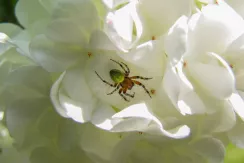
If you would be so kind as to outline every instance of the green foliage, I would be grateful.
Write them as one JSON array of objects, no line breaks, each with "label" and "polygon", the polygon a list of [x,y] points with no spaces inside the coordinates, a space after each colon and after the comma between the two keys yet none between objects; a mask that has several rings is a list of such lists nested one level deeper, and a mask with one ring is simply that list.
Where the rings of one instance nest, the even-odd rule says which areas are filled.
[{"label": "green foliage", "polygon": [[227,147],[226,152],[225,162],[223,163],[243,163],[244,161],[244,149],[242,149],[238,148],[231,144]]}]

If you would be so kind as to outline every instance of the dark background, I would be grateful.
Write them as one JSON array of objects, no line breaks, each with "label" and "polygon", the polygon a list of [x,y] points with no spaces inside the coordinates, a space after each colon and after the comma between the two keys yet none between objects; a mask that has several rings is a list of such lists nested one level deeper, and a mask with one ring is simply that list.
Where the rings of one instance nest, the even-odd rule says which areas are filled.
[{"label": "dark background", "polygon": [[13,23],[18,24],[17,20],[14,14],[14,7],[16,3],[19,0],[0,0],[0,20],[1,24],[3,22],[9,22]]}]

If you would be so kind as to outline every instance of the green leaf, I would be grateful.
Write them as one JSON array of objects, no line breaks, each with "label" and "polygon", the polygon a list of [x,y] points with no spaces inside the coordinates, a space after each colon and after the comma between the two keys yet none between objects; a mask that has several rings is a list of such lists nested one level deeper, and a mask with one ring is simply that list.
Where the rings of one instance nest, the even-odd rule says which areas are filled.
[{"label": "green leaf", "polygon": [[226,151],[226,154],[224,163],[243,163],[244,161],[244,149],[237,148],[237,147],[232,144],[229,144]]}]

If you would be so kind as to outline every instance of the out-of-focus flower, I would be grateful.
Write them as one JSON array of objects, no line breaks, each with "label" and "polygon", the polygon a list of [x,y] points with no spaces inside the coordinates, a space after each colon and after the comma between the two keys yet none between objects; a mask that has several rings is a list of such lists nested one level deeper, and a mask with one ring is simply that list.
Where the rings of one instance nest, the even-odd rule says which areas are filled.
[{"label": "out-of-focus flower", "polygon": [[[129,133],[113,133],[101,130],[100,130],[90,125],[86,124],[82,127],[83,131],[81,135],[80,144],[81,147],[94,162],[116,162],[120,163],[135,162],[141,162],[145,163],[152,162],[158,163],[163,161],[166,162],[188,162],[186,163],[205,162],[207,160],[210,162],[221,162],[224,156],[225,152],[224,146],[219,140],[209,137],[203,137],[200,139],[191,142],[191,138],[178,140],[166,138],[159,136],[154,136],[150,134],[144,133],[133,132]],[[94,135],[100,135],[99,139]]]}]

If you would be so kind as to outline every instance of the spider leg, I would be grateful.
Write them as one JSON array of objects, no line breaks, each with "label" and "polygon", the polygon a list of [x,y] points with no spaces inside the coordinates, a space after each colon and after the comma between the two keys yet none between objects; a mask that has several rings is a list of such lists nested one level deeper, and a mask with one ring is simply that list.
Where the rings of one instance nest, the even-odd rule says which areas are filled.
[{"label": "spider leg", "polygon": [[129,100],[122,94],[123,88],[122,88],[119,90],[119,94],[125,101],[129,102]]},{"label": "spider leg", "polygon": [[146,92],[150,97],[151,98],[152,98],[149,92],[146,88],[145,85],[144,85],[138,81],[134,80],[132,80],[132,82],[138,85],[143,87]]},{"label": "spider leg", "polygon": [[114,84],[114,85],[102,79],[99,74],[95,71],[95,72],[97,75],[103,82],[112,87],[116,87],[117,84]]},{"label": "spider leg", "polygon": [[132,98],[134,98],[135,92],[132,93],[134,94],[123,93],[126,95]]},{"label": "spider leg", "polygon": [[126,93],[127,89],[124,89],[123,92],[123,94],[132,98],[134,98],[135,92],[132,93],[134,94],[130,94]]},{"label": "spider leg", "polygon": [[129,78],[132,79],[136,79],[149,80],[153,78],[149,78],[138,76],[133,76]]},{"label": "spider leg", "polygon": [[111,95],[112,94],[119,89],[120,85],[117,85],[115,89],[111,92],[106,95]]},{"label": "spider leg", "polygon": [[[128,75],[130,73],[130,71],[127,65],[122,62],[120,63],[112,59],[110,59],[112,61],[118,64],[118,65],[120,65],[120,67],[124,70],[125,73],[126,74]],[[127,70],[123,67],[124,64],[126,66]],[[122,64],[121,63],[122,63]],[[122,65],[123,64],[123,65]]]},{"label": "spider leg", "polygon": [[121,62],[127,69],[127,74],[129,74],[130,73],[130,69],[129,68],[125,63]]}]

